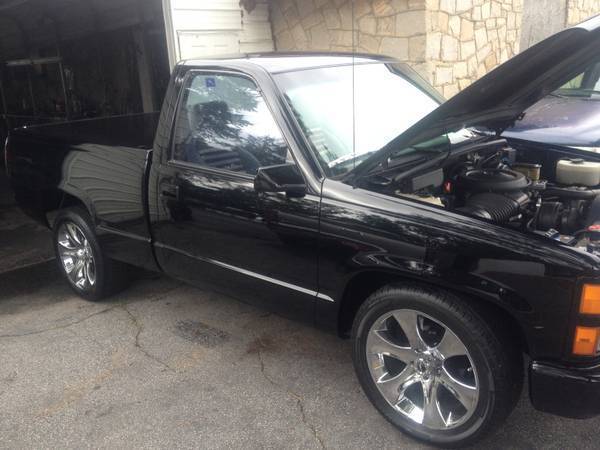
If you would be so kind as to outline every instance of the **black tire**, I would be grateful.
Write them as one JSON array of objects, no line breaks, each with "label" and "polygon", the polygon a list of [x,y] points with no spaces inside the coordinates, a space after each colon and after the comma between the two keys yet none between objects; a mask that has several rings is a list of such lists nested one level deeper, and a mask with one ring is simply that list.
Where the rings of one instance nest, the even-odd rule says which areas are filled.
[{"label": "black tire", "polygon": [[[362,304],[355,318],[352,331],[353,345],[353,359],[356,372],[365,394],[385,418],[403,432],[421,441],[438,446],[449,447],[459,447],[471,445],[503,423],[518,401],[523,386],[523,371],[522,352],[514,340],[493,325],[491,320],[486,320],[466,302],[447,292],[422,286],[390,285],[375,292]],[[381,318],[396,310],[415,311],[443,324],[459,339],[467,350],[477,377],[478,393],[471,413],[465,417],[465,422],[451,429],[434,429],[426,427],[403,414],[388,402],[378,388],[368,366],[367,343],[368,334],[375,323],[380,324]]]},{"label": "black tire", "polygon": [[[59,269],[71,288],[81,297],[90,301],[99,301],[117,292],[125,287],[127,278],[128,268],[125,264],[106,258],[100,246],[89,215],[83,208],[74,207],[61,210],[56,216],[53,227],[53,240],[56,257]],[[78,286],[68,274],[66,267],[62,260],[60,251],[59,234],[62,224],[73,223],[82,233],[89,244],[95,267],[95,281],[93,285],[87,284],[83,287]]]}]

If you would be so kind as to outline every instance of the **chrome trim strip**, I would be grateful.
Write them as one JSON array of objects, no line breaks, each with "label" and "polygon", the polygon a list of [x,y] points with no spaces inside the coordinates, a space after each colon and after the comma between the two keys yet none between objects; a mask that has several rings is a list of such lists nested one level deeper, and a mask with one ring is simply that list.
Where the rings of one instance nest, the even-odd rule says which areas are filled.
[{"label": "chrome trim strip", "polygon": [[239,273],[290,289],[298,291],[308,295],[313,296],[326,301],[334,302],[334,299],[322,293],[299,286],[264,275],[231,265],[214,259],[193,255],[187,252],[165,244],[155,242],[153,246],[157,247],[175,252],[191,258],[205,262]]},{"label": "chrome trim strip", "polygon": [[122,231],[107,225],[97,225],[96,230],[101,232],[119,235],[119,236],[131,239],[145,242],[150,243],[151,239],[146,237],[141,236],[128,232]]},{"label": "chrome trim strip", "polygon": [[323,300],[331,302],[335,302],[335,300],[331,297],[327,295],[321,293],[317,293],[317,298],[319,298]]}]

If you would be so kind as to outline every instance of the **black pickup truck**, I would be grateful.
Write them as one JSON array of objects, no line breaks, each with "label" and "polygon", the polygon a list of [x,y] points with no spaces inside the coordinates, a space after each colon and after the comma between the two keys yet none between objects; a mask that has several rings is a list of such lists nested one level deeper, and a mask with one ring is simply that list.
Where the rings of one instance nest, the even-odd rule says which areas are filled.
[{"label": "black pickup truck", "polygon": [[600,52],[600,16],[550,38],[515,57],[446,102],[407,66],[385,57],[335,54],[261,55],[180,63],[175,69],[160,116],[141,115],[20,128],[8,137],[5,154],[10,181],[22,208],[53,229],[58,265],[75,291],[89,300],[99,300],[119,287],[123,263],[161,272],[192,283],[206,285],[352,338],[355,369],[366,395],[390,422],[413,437],[438,445],[457,446],[474,442],[506,419],[519,397],[524,380],[523,355],[527,355],[531,402],[540,410],[575,418],[592,417],[600,412],[600,155],[574,149],[498,137],[531,105],[583,71]]}]

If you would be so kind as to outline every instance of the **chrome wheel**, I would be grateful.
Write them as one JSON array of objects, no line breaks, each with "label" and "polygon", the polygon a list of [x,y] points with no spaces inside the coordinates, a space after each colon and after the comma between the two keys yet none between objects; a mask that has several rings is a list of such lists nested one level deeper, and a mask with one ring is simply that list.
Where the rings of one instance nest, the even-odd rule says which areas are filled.
[{"label": "chrome wheel", "polygon": [[96,283],[96,266],[92,249],[81,228],[73,222],[65,221],[60,224],[58,231],[58,252],[63,266],[67,275],[73,284],[78,288],[82,290],[86,290],[92,288]]},{"label": "chrome wheel", "polygon": [[398,309],[385,314],[376,321],[369,331],[366,344],[367,361],[373,381],[384,398],[393,408],[410,420],[428,429],[443,430],[454,428],[466,422],[475,410],[479,395],[479,385],[476,371],[466,346],[445,324],[418,311],[405,309]]}]

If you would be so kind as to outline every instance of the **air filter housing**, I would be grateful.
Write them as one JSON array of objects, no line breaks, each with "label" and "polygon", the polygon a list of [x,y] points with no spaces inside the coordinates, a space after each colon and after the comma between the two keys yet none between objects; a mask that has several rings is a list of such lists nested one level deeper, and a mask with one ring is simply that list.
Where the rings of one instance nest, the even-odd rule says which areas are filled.
[{"label": "air filter housing", "polygon": [[463,174],[459,175],[456,181],[458,187],[463,190],[469,192],[507,192],[520,190],[525,188],[529,185],[529,181],[522,173],[507,169],[475,169],[467,171]]},{"label": "air filter housing", "polygon": [[512,217],[518,214],[521,206],[517,200],[501,194],[493,193],[479,193],[471,196],[467,199],[465,206],[457,209],[462,212],[475,216],[491,220],[500,223],[506,222]]}]

